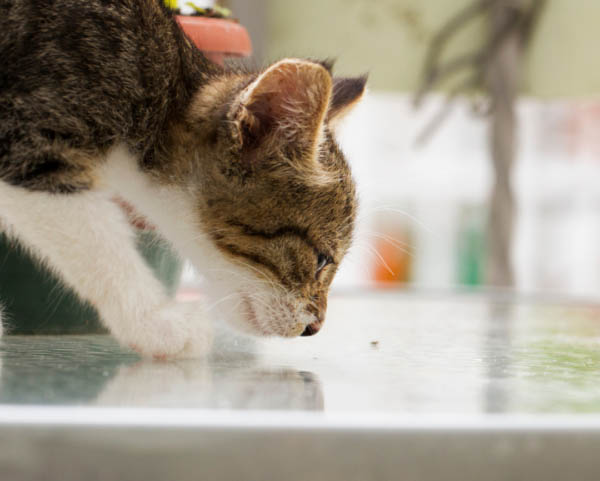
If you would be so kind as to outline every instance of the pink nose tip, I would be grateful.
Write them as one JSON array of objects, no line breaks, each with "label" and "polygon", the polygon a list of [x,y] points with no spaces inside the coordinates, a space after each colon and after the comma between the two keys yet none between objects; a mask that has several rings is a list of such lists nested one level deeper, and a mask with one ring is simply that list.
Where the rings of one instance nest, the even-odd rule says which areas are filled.
[{"label": "pink nose tip", "polygon": [[302,336],[311,336],[316,334],[320,329],[322,325],[322,322],[317,321],[308,325],[307,326],[301,335]]}]

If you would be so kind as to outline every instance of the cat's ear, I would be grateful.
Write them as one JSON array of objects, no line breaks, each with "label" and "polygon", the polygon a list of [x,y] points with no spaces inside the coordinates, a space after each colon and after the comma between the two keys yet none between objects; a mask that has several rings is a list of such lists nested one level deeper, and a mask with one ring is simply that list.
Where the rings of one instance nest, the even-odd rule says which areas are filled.
[{"label": "cat's ear", "polygon": [[358,102],[364,94],[367,78],[367,74],[359,77],[343,78],[333,78],[333,89],[331,101],[327,116],[328,122],[334,125],[346,115]]},{"label": "cat's ear", "polygon": [[279,142],[283,140],[295,144],[298,148],[307,149],[316,149],[324,122],[332,91],[332,79],[330,73],[321,64],[295,59],[286,59],[278,62],[270,67],[242,92],[235,116],[240,141],[244,149],[252,149],[260,146],[265,141]]}]

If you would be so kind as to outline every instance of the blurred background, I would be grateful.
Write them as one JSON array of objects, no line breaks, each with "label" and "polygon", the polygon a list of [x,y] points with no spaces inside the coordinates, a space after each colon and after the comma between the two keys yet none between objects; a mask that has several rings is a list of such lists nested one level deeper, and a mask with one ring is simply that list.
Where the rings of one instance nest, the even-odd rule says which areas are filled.
[{"label": "blurred background", "polygon": [[[595,53],[600,3],[594,0],[463,0],[433,1],[411,0],[222,0],[249,32],[253,43],[252,64],[261,66],[283,57],[336,58],[335,72],[337,76],[369,73],[369,93],[341,127],[337,137],[354,170],[361,197],[361,216],[355,245],[336,280],[335,289],[388,285],[410,289],[443,290],[500,288],[517,290],[518,294],[596,300],[600,298],[600,135],[600,60]],[[188,285],[198,281],[188,268],[184,278]]]}]

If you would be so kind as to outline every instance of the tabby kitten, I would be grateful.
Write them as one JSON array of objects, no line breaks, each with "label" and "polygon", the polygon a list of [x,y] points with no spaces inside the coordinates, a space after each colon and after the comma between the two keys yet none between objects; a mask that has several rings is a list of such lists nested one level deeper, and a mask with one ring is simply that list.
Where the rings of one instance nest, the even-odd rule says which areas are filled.
[{"label": "tabby kitten", "polygon": [[328,289],[335,272],[351,241],[356,208],[355,189],[348,166],[332,135],[332,125],[362,96],[366,78],[332,79],[330,64],[294,59],[281,60],[260,73],[224,69],[208,61],[186,38],[160,0],[0,0],[0,228],[27,248],[100,312],[100,317],[118,340],[145,355],[160,357],[192,357],[204,354],[209,338],[205,311],[200,305],[171,302],[134,247],[132,230],[113,196],[124,198],[149,219],[183,256],[190,258],[209,281],[211,305],[216,304],[232,323],[250,334],[289,336],[316,334],[324,320]]}]

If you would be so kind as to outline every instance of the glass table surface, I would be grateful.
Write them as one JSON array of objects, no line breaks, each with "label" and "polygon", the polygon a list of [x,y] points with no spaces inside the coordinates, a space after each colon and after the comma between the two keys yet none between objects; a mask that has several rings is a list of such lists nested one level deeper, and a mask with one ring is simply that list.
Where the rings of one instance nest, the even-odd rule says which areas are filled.
[{"label": "glass table surface", "polygon": [[[157,361],[142,359],[107,336],[5,336],[0,342],[0,442],[15,443],[40,462],[24,468],[0,449],[0,476],[8,468],[14,479],[35,479],[36,474],[47,473],[49,441],[54,454],[80,452],[70,474],[76,479],[109,454],[116,473],[135,473],[155,480],[167,474],[153,464],[193,468],[197,462],[219,479],[236,479],[253,473],[259,479],[386,479],[400,468],[417,479],[450,479],[482,479],[507,479],[507,473],[556,479],[568,472],[582,479],[597,479],[600,467],[596,460],[600,442],[600,306],[570,303],[517,302],[491,295],[422,296],[388,292],[333,295],[324,329],[315,337],[291,339],[256,339],[237,335],[217,325],[214,347],[205,360]],[[227,462],[223,456],[233,448],[237,463]],[[130,462],[132,450],[144,463]],[[56,468],[62,479],[70,479],[68,473]],[[311,452],[312,460],[308,470],[305,457]],[[189,479],[182,467],[179,479]]]}]

